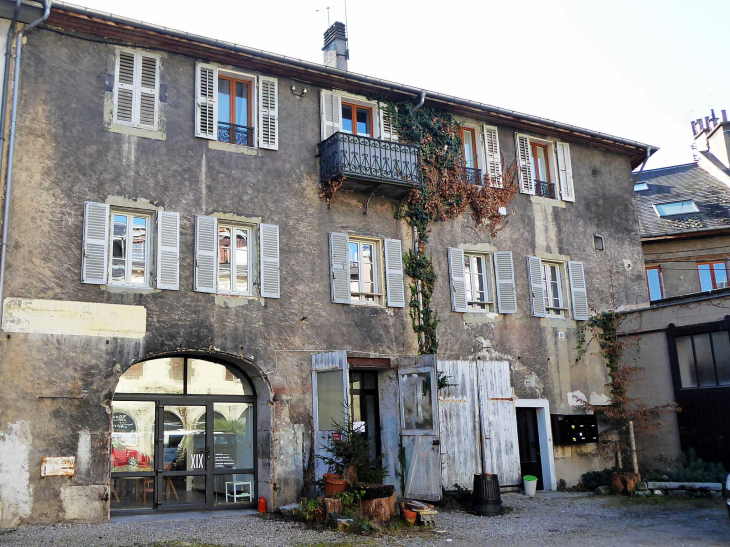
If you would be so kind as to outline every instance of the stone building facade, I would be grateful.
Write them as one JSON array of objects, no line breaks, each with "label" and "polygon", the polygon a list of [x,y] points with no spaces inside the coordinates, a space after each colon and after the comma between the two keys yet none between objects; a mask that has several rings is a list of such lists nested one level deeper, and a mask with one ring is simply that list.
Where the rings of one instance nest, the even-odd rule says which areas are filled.
[{"label": "stone building facade", "polygon": [[[264,495],[272,508],[297,500],[319,472],[314,458],[324,407],[335,403],[327,395],[343,389],[358,397],[364,431],[378,431],[378,447],[390,469],[389,481],[402,490],[415,456],[398,456],[410,414],[418,421],[431,411],[427,459],[436,466],[431,490],[440,497],[441,485],[439,437],[435,358],[419,357],[407,306],[409,278],[403,276],[400,255],[413,246],[411,229],[392,213],[403,193],[391,198],[394,180],[363,188],[343,186],[329,206],[319,195],[321,144],[333,126],[346,133],[348,115],[354,120],[352,132],[390,143],[374,93],[417,103],[422,95],[417,89],[59,4],[44,25],[28,34],[21,65],[13,188],[8,221],[9,239],[0,358],[0,492],[3,527],[27,523],[108,519],[110,509],[242,504]],[[573,484],[584,471],[606,466],[591,455],[590,446],[553,446],[549,415],[582,414],[579,397],[598,405],[607,401],[604,364],[591,354],[576,364],[576,329],[587,312],[646,302],[643,263],[630,170],[644,159],[645,145],[555,122],[428,92],[424,105],[449,110],[472,132],[475,169],[514,159],[520,146],[551,182],[549,198],[520,192],[505,210],[507,225],[494,239],[469,216],[434,225],[427,245],[437,276],[434,304],[440,318],[438,362],[507,363],[506,400],[540,408],[540,440],[546,489],[561,477]],[[51,457],[75,457],[72,476],[54,476]],[[486,287],[487,296],[468,301],[453,280]],[[518,459],[517,424],[508,425],[503,450]],[[416,411],[402,396],[411,378],[417,383]],[[474,269],[470,280],[451,271],[460,264]],[[500,153],[490,155],[484,141],[496,141]],[[344,237],[346,258],[336,256]],[[528,264],[538,271],[530,284]]]}]

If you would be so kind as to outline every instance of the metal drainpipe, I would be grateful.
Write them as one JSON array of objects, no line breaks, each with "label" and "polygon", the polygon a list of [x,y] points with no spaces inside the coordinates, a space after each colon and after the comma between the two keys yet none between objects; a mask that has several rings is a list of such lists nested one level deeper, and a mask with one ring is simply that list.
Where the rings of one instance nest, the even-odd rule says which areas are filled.
[{"label": "metal drainpipe", "polygon": [[[49,16],[53,0],[43,0],[44,12],[40,18],[29,24],[18,33],[16,40],[15,63],[13,81],[13,100],[11,110],[10,137],[9,139],[7,172],[4,199],[3,228],[0,261],[0,330],[2,330],[2,324],[4,305],[4,293],[6,258],[8,244],[10,209],[14,153],[15,136],[19,90],[20,65],[22,50],[22,40],[26,33],[45,21]],[[3,89],[3,99],[6,99],[8,66],[6,64],[6,77]],[[4,134],[4,122],[0,129]],[[2,109],[5,109],[5,100],[3,100]]]},{"label": "metal drainpipe", "polygon": [[426,91],[421,89],[420,94],[420,100],[418,104],[416,106],[411,112],[411,114],[417,112],[423,105],[425,101],[426,95]]},{"label": "metal drainpipe", "polygon": [[[416,283],[417,287],[418,301],[418,313],[419,326],[422,325],[422,313],[423,309],[421,289],[421,281],[417,279]],[[418,247],[419,243],[417,227],[413,226],[412,228],[414,251],[414,256],[417,257],[419,253]],[[418,337],[419,341],[419,350],[425,335],[424,333],[420,333]]]},{"label": "metal drainpipe", "polygon": [[640,169],[634,178],[633,183],[635,185],[637,184],[646,164],[651,154],[652,147],[651,146],[647,146],[645,159],[644,160]]}]

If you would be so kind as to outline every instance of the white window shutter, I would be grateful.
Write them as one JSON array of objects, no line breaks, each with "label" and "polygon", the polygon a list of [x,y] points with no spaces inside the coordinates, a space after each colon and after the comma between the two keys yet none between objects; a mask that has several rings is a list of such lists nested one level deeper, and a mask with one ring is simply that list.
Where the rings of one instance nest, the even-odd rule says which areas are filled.
[{"label": "white window shutter", "polygon": [[280,261],[279,228],[277,225],[261,224],[259,230],[260,242],[259,246],[260,252],[260,257],[261,287],[260,292],[262,297],[271,298],[280,298]]},{"label": "white window shutter", "polygon": [[397,239],[384,239],[384,246],[386,280],[387,306],[401,308],[405,307],[404,279],[402,247],[401,241]]},{"label": "white window shutter", "polygon": [[521,193],[535,195],[535,185],[533,175],[531,169],[531,154],[529,140],[529,136],[522,134],[516,134],[515,137],[516,143],[515,143],[519,169],[519,188]]},{"label": "white window shutter", "polygon": [[195,265],[194,290],[199,292],[212,293],[216,293],[217,277],[218,253],[217,237],[218,239],[217,224],[217,220],[215,217],[196,215],[195,234]]},{"label": "white window shutter", "polygon": [[329,233],[330,247],[330,269],[331,291],[331,299],[333,303],[350,304],[350,282],[349,259],[349,236],[345,233]]},{"label": "white window shutter", "polygon": [[558,163],[559,176],[561,197],[563,201],[575,202],[574,186],[573,181],[570,148],[568,143],[558,142],[556,148]]},{"label": "white window shutter", "polygon": [[493,256],[497,289],[498,312],[503,314],[516,313],[517,309],[517,304],[515,286],[515,280],[512,251],[496,251]]},{"label": "white window shutter", "polygon": [[574,320],[589,320],[589,312],[583,262],[575,261],[569,261],[568,265],[573,315]]},{"label": "white window shutter", "polygon": [[463,249],[457,248],[448,248],[448,255],[451,295],[452,307],[452,311],[462,313],[468,312],[468,308],[466,296],[466,284],[465,280],[464,255]]},{"label": "white window shutter", "polygon": [[489,177],[490,182],[490,186],[501,188],[503,184],[501,176],[502,176],[501,155],[499,144],[498,131],[497,127],[484,125],[483,127],[485,148],[486,152],[486,173]]},{"label": "white window shutter", "polygon": [[540,257],[528,256],[527,261],[528,274],[531,302],[531,312],[534,317],[546,317],[545,288],[543,284],[542,262]]},{"label": "white window shutter", "polygon": [[259,79],[259,96],[258,100],[259,104],[259,125],[258,129],[259,143],[259,147],[278,151],[278,80],[275,78],[261,76]]},{"label": "white window shutter", "polygon": [[109,218],[110,214],[109,205],[101,203],[85,202],[84,207],[83,241],[82,258],[82,283],[102,285],[106,284],[107,276],[108,249],[109,241]]},{"label": "white window shutter", "polygon": [[217,95],[217,67],[202,63],[196,63],[196,105],[195,136],[206,139],[217,140],[217,120],[218,116]]},{"label": "white window shutter", "polygon": [[322,140],[325,140],[335,133],[341,131],[341,100],[340,96],[330,91],[321,90],[321,120]]},{"label": "white window shutter", "polygon": [[385,110],[386,109],[381,108],[379,109],[380,117],[380,135],[382,140],[394,141],[398,141],[399,135],[394,125],[393,120],[390,114]]},{"label": "white window shutter", "polygon": [[157,215],[157,252],[156,271],[157,279],[156,285],[157,289],[179,290],[179,265],[180,213],[165,211],[160,211]]},{"label": "white window shutter", "polygon": [[159,70],[159,63],[156,57],[148,56],[142,53],[137,56],[137,68],[140,74],[136,79],[136,84],[138,108],[138,118],[135,123],[141,127],[156,130],[158,119],[158,106]]},{"label": "white window shutter", "polygon": [[114,123],[126,125],[133,125],[136,119],[135,92],[136,56],[133,52],[118,50],[116,57],[114,92],[114,112],[113,117]]}]

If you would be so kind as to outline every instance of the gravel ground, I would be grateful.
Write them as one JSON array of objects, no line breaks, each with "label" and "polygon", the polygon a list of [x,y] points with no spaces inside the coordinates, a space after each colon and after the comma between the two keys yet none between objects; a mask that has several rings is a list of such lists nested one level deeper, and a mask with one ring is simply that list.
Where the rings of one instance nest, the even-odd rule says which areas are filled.
[{"label": "gravel ground", "polygon": [[310,530],[297,523],[251,515],[143,522],[116,522],[92,525],[73,524],[22,527],[12,531],[0,531],[0,546],[128,546],[132,547],[235,546],[245,545],[268,546],[327,544],[349,545],[353,544],[420,545],[557,545],[566,546],[652,545],[661,546],[674,545],[699,546],[730,544],[730,520],[721,502],[709,503],[703,500],[699,504],[683,500],[664,500],[657,504],[612,498],[600,498],[588,495],[544,494],[532,499],[516,494],[503,495],[504,505],[512,509],[509,513],[497,518],[481,518],[461,511],[441,510],[437,518],[438,528],[436,532],[401,531],[399,535],[382,538],[362,537],[339,533]]}]

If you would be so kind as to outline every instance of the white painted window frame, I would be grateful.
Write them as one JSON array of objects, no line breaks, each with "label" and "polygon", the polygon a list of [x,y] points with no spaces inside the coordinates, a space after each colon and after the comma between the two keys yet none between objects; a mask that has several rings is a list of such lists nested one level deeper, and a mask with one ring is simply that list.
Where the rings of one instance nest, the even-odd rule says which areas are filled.
[{"label": "white painted window frame", "polygon": [[[256,279],[256,248],[257,226],[218,218],[216,236],[216,294],[231,296],[255,296],[254,286]],[[235,290],[227,291],[221,290],[219,281],[220,277],[220,227],[232,229],[243,229],[248,231],[248,244],[247,248],[248,260],[248,291],[239,291]],[[236,268],[235,249],[233,237],[232,236],[231,247],[231,288],[234,284]]]},{"label": "white painted window frame", "polygon": [[259,126],[258,96],[259,90],[258,91],[259,80],[257,75],[232,69],[224,68],[218,65],[214,65],[217,66],[215,88],[215,101],[217,105],[215,114],[216,116],[215,125],[216,129],[215,142],[222,142],[217,140],[217,128],[219,121],[217,118],[220,105],[218,97],[218,81],[220,76],[224,76],[237,79],[250,81],[251,88],[250,92],[251,98],[251,118],[249,122],[253,128],[253,144],[244,148],[253,149],[259,148],[258,144],[259,138],[258,134]]},{"label": "white painted window frame", "polygon": [[[469,259],[469,262],[472,291],[473,296],[477,278],[479,274],[475,271],[476,260],[481,259],[483,263],[483,274],[485,286],[485,296],[491,297],[491,301],[470,300],[468,297],[468,291],[466,288],[468,313],[494,313],[495,296],[494,291],[495,281],[493,277],[492,264],[492,253],[488,252],[484,252],[464,251],[464,257]],[[484,309],[480,308],[479,305],[485,305]],[[488,278],[491,277],[491,283]]]},{"label": "white painted window frame", "polygon": [[[154,241],[156,233],[155,211],[150,211],[111,207],[109,213],[109,244],[107,262],[107,285],[111,286],[129,288],[152,288],[152,262]],[[147,225],[145,259],[144,284],[130,283],[133,246],[133,233],[131,219],[136,216],[146,218]],[[127,234],[126,238],[127,252],[125,259],[125,282],[114,281],[112,277],[113,263],[114,221],[114,215],[123,215],[127,217]]]},{"label": "white painted window frame", "polygon": [[382,277],[384,273],[384,248],[383,241],[377,238],[372,238],[348,234],[348,262],[349,260],[349,246],[354,243],[358,245],[358,270],[361,271],[362,259],[362,244],[369,244],[373,245],[374,293],[366,293],[362,292],[362,277],[360,274],[358,280],[360,292],[357,295],[375,296],[375,301],[371,302],[353,300],[356,293],[352,293],[351,278],[348,278],[348,285],[350,288],[350,304],[360,306],[384,306],[384,294],[380,288],[384,286]]},{"label": "white painted window frame", "polygon": [[543,480],[543,489],[553,491],[557,489],[557,484],[551,422],[551,418],[549,402],[547,399],[518,399],[515,399],[515,408],[537,408],[538,436],[540,447],[540,451]]},{"label": "white painted window frame", "polygon": [[382,129],[380,121],[380,104],[376,101],[371,101],[362,96],[352,94],[338,90],[332,90],[333,95],[339,96],[340,114],[340,132],[347,134],[354,134],[349,132],[344,131],[343,127],[342,108],[342,102],[363,106],[372,110],[372,119],[371,121],[373,138],[384,140],[384,136],[380,133]]},{"label": "white painted window frame", "polygon": [[[565,284],[567,280],[567,271],[565,262],[542,259],[542,280],[545,302],[545,308],[547,317],[566,318],[569,310],[569,302],[567,302],[569,291],[565,291]],[[556,308],[552,303],[552,296],[549,284],[546,275],[547,269],[551,266],[556,266],[558,278],[558,297],[560,301],[560,307]],[[554,313],[557,309],[560,313]]]},{"label": "white painted window frame", "polygon": [[474,147],[476,151],[477,167],[481,173],[480,185],[483,181],[483,178],[486,172],[485,170],[486,164],[486,157],[485,148],[486,144],[483,137],[483,131],[481,126],[474,123],[467,122],[461,124],[462,128],[468,129],[473,131],[475,140]]},{"label": "white painted window frame", "polygon": [[555,200],[561,202],[562,198],[560,190],[559,169],[557,159],[556,142],[548,139],[544,139],[537,137],[530,136],[528,136],[528,141],[530,148],[530,157],[533,182],[535,189],[535,194],[537,197],[536,175],[536,171],[535,167],[536,161],[532,153],[532,143],[534,143],[547,146],[549,167],[552,180],[548,181],[555,185]]}]

